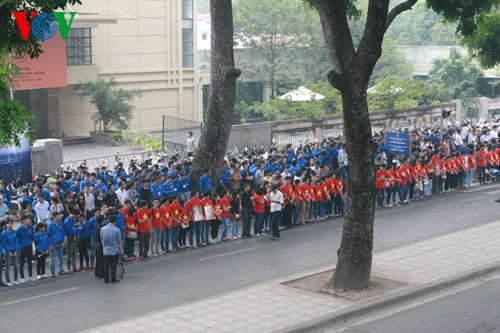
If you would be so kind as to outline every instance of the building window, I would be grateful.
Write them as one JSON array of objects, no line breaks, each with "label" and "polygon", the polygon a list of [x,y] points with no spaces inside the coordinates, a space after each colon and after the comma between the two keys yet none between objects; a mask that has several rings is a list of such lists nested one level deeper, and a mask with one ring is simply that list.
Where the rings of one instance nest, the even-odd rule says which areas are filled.
[{"label": "building window", "polygon": [[91,28],[72,28],[69,32],[66,42],[67,52],[67,66],[92,65],[92,43]]},{"label": "building window", "polygon": [[182,18],[185,19],[193,19],[193,0],[182,0]]},{"label": "building window", "polygon": [[203,32],[202,35],[202,40],[205,41],[207,40],[208,34],[205,32]]},{"label": "building window", "polygon": [[193,61],[194,63],[193,50],[193,31],[192,27],[187,29],[182,29],[182,44],[183,64],[183,68],[191,68],[194,66]]}]

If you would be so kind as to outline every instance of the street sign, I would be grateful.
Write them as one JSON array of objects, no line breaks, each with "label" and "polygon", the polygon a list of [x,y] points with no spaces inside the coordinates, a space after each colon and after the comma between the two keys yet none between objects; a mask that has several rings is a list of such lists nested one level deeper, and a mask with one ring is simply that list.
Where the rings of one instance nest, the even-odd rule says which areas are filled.
[{"label": "street sign", "polygon": [[389,153],[404,155],[408,156],[410,153],[410,134],[406,133],[388,132],[386,134],[386,151]]}]

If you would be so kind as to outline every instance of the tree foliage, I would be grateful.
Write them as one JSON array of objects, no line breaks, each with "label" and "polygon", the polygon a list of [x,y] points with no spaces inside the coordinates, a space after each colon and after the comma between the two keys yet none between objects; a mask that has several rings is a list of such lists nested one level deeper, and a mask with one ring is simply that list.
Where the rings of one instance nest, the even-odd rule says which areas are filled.
[{"label": "tree foliage", "polygon": [[455,99],[463,99],[477,96],[476,90],[477,82],[478,78],[483,76],[482,71],[475,66],[471,64],[471,59],[461,55],[457,50],[451,50],[449,58],[439,58],[434,60],[432,69],[429,74],[430,78],[430,84],[433,90],[439,93],[443,101],[448,102]]},{"label": "tree foliage", "polygon": [[477,58],[482,67],[487,68],[493,67],[497,64],[500,57],[500,13],[498,12],[484,14],[479,20],[476,32],[473,34],[464,38],[463,42],[469,49],[471,56]]},{"label": "tree foliage", "polygon": [[80,92],[80,97],[90,97],[90,103],[97,109],[97,113],[93,114],[92,120],[102,123],[104,130],[107,131],[114,127],[120,130],[124,130],[128,129],[130,123],[133,118],[133,106],[131,103],[135,97],[142,95],[138,90],[126,90],[122,88],[117,88],[118,83],[112,79],[108,81],[100,79],[97,82],[91,82],[81,83],[74,86],[74,90]]},{"label": "tree foliage", "polygon": [[10,146],[14,144],[19,145],[22,136],[34,141],[34,136],[31,128],[37,125],[36,119],[32,117],[29,111],[21,104],[8,98],[12,78],[17,74],[16,66],[9,66],[10,61],[9,55],[13,53],[18,54],[26,53],[32,58],[36,58],[43,52],[40,43],[31,34],[28,40],[24,41],[13,17],[12,11],[41,12],[51,12],[56,9],[63,8],[68,4],[80,3],[80,0],[32,0],[28,1],[20,0],[0,0],[0,107],[0,145]]}]

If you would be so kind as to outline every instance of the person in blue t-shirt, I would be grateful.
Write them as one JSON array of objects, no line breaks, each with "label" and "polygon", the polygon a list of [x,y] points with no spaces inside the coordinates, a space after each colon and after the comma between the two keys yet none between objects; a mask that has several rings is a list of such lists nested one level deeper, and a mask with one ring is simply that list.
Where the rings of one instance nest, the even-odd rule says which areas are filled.
[{"label": "person in blue t-shirt", "polygon": [[25,283],[26,282],[24,274],[24,263],[27,262],[28,266],[28,270],[29,276],[28,280],[34,280],[32,276],[32,261],[33,253],[32,248],[34,233],[34,229],[31,223],[31,218],[27,215],[23,215],[21,219],[22,219],[22,224],[16,231],[16,235],[19,241],[19,249],[20,265],[20,283]]},{"label": "person in blue t-shirt", "polygon": [[[89,268],[89,259],[88,250],[90,247],[91,230],[88,222],[85,218],[85,214],[79,214],[78,223],[75,225],[79,232],[78,235],[79,260],[80,262],[79,271],[82,271],[83,269],[88,270]],[[84,257],[86,265],[83,267],[83,261]]]},{"label": "person in blue t-shirt", "polygon": [[43,278],[48,278],[45,272],[46,260],[48,253],[49,255],[50,243],[49,238],[46,232],[46,225],[43,223],[38,223],[37,226],[38,232],[35,233],[34,238],[36,253],[37,263],[36,267],[37,271],[37,279],[39,280]]}]

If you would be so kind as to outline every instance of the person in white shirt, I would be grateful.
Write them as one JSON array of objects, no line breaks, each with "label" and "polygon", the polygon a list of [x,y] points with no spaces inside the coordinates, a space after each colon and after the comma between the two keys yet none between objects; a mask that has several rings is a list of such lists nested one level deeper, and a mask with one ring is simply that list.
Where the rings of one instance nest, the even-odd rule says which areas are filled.
[{"label": "person in white shirt", "polygon": [[119,189],[115,192],[119,202],[122,206],[125,206],[125,201],[127,198],[127,191],[125,190],[125,186],[126,186],[125,182],[120,182],[119,185]]},{"label": "person in white shirt", "polygon": [[35,206],[35,211],[37,215],[37,223],[41,223],[48,224],[50,221],[51,214],[49,208],[49,203],[44,201],[42,192],[41,192],[37,194],[38,203]]},{"label": "person in white shirt", "polygon": [[461,130],[458,130],[454,135],[454,143],[457,148],[463,144],[463,140],[461,134]]},{"label": "person in white shirt", "polygon": [[273,186],[269,195],[271,205],[270,209],[271,213],[271,220],[273,236],[272,239],[275,240],[279,239],[280,235],[279,227],[279,223],[282,212],[281,212],[284,201],[283,193],[278,190],[278,185],[273,185]]},{"label": "person in white shirt", "polygon": [[94,216],[95,204],[94,196],[90,191],[90,186],[86,185],[84,186],[85,204],[87,214],[86,218],[89,219]]}]

